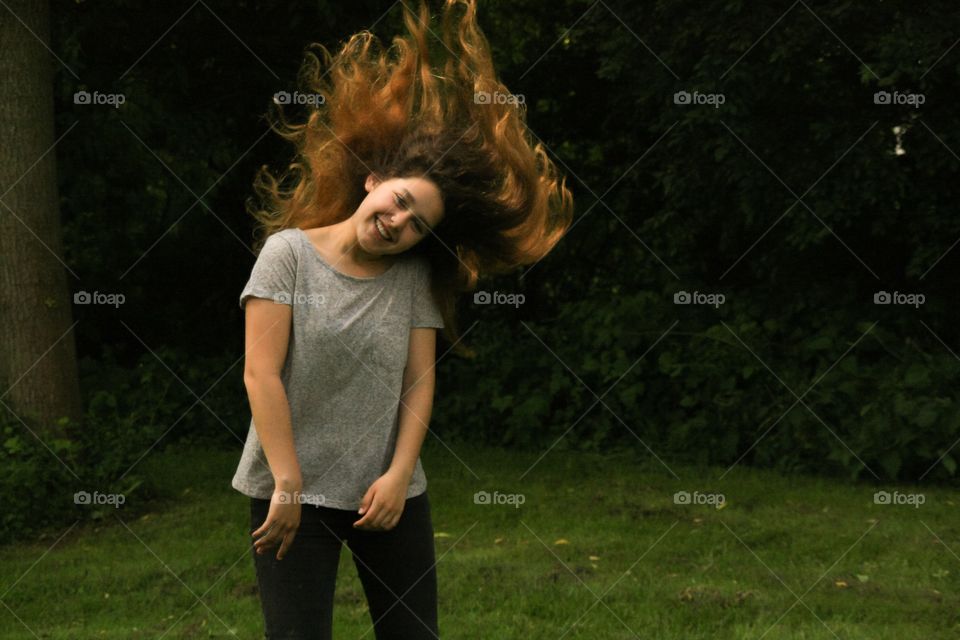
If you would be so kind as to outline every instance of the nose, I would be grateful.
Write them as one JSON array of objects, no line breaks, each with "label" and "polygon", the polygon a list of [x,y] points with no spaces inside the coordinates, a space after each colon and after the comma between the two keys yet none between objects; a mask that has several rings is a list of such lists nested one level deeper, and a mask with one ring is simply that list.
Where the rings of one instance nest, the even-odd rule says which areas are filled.
[{"label": "nose", "polygon": [[394,213],[388,213],[386,216],[386,220],[390,225],[391,227],[398,228],[404,226],[412,215],[412,213],[408,211],[401,211]]}]

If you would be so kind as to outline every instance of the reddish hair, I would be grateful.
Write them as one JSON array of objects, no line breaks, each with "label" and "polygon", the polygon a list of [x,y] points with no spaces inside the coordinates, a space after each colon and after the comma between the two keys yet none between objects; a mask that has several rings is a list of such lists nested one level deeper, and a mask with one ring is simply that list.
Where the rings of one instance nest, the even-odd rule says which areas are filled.
[{"label": "reddish hair", "polygon": [[[459,342],[455,316],[456,294],[474,289],[481,274],[503,273],[521,265],[534,263],[550,252],[571,224],[573,197],[540,143],[534,143],[525,123],[525,104],[514,100],[476,100],[478,93],[510,95],[495,73],[487,42],[477,24],[474,0],[445,0],[442,18],[443,52],[447,53],[442,75],[434,73],[426,40],[430,15],[422,0],[416,17],[403,3],[407,37],[395,37],[389,50],[383,51],[378,39],[366,29],[352,36],[334,58],[316,42],[307,47],[298,78],[304,93],[321,95],[303,123],[291,123],[278,106],[279,127],[271,121],[271,127],[296,147],[296,159],[278,180],[262,165],[253,182],[263,206],[247,199],[247,208],[257,221],[257,251],[271,233],[291,227],[309,228],[333,224],[351,216],[365,197],[364,178],[372,172],[382,179],[419,177],[436,183],[445,206],[442,222],[409,251],[424,254],[431,264],[431,290],[443,314],[446,337],[461,354],[473,353]],[[323,65],[310,49],[319,48]],[[289,179],[287,190],[279,184]]]}]

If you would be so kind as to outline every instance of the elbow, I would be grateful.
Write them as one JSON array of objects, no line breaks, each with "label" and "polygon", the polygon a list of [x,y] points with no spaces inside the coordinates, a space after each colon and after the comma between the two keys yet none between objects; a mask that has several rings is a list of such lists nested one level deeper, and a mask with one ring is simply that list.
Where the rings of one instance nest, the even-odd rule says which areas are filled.
[{"label": "elbow", "polygon": [[280,377],[279,372],[273,371],[266,371],[254,369],[249,367],[244,369],[243,378],[245,389],[249,389],[260,386],[266,382],[280,381]]}]

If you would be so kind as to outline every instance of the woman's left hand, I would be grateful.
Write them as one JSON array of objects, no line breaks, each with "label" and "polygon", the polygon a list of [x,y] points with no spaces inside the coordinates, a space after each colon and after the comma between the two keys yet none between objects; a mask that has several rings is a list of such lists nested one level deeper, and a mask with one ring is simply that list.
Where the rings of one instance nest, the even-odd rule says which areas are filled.
[{"label": "woman's left hand", "polygon": [[397,472],[388,470],[371,485],[362,499],[358,513],[364,516],[352,525],[356,528],[373,531],[384,531],[392,529],[397,523],[404,509],[410,479]]}]

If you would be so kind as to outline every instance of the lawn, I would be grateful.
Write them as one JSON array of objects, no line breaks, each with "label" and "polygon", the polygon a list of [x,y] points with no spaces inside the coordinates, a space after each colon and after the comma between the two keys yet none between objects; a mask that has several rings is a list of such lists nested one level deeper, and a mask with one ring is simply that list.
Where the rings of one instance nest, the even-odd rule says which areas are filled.
[{"label": "lawn", "polygon": [[[706,469],[663,464],[652,457],[638,464],[625,455],[605,457],[553,450],[546,455],[452,444],[429,437],[422,457],[429,482],[438,564],[441,638],[553,639],[680,638],[863,639],[960,638],[960,523],[957,491],[947,488],[876,486],[842,481],[780,475],[744,467]],[[228,638],[262,638],[262,623],[249,544],[247,499],[229,486],[240,451],[228,451],[176,450],[154,452],[141,463],[160,499],[137,515],[127,507],[98,523],[85,522],[30,543],[17,542],[0,548],[0,638]],[[335,605],[335,638],[375,638],[349,549],[343,548]],[[876,504],[873,493],[879,489],[923,496],[923,504]],[[476,504],[477,491],[499,492],[502,504]],[[674,498],[678,490],[693,496],[687,503]]]}]

